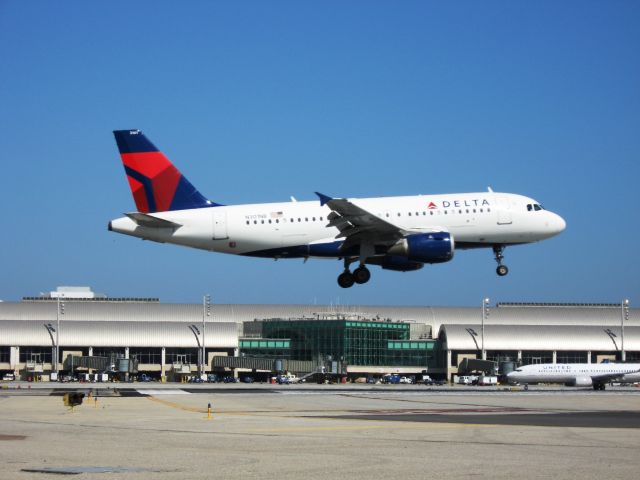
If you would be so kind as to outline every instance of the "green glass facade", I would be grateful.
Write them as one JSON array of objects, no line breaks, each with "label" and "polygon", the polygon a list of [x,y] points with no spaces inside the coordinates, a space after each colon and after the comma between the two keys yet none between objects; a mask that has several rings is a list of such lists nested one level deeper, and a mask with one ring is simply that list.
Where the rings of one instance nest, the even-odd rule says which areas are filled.
[{"label": "green glass facade", "polygon": [[284,359],[291,359],[291,342],[287,339],[241,339],[239,342],[240,351],[251,356],[270,357],[274,357]]},{"label": "green glass facade", "polygon": [[[320,358],[340,361],[348,365],[377,366],[429,366],[435,362],[435,340],[410,341],[410,325],[406,323],[344,320],[267,320],[262,323],[262,340],[240,340],[240,348],[242,352],[252,355],[273,355],[281,358],[316,361]],[[284,343],[278,346],[278,342],[286,342],[288,349]],[[281,347],[279,353],[274,352]]]},{"label": "green glass facade", "polygon": [[388,365],[409,366],[434,366],[436,361],[435,349],[436,341],[419,340],[421,341],[388,341],[387,348],[387,353]]}]

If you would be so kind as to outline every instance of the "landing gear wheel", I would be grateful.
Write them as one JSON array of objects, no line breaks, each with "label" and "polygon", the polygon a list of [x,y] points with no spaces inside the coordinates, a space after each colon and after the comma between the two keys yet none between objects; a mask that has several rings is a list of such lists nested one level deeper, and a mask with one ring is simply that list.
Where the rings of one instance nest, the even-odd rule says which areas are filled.
[{"label": "landing gear wheel", "polygon": [[355,282],[354,276],[348,271],[346,271],[339,275],[337,280],[340,287],[345,288],[350,288]]},{"label": "landing gear wheel", "polygon": [[371,276],[370,272],[365,266],[361,266],[359,267],[353,271],[352,275],[355,282],[359,284],[363,284],[368,282]]},{"label": "landing gear wheel", "polygon": [[509,270],[508,271],[508,267],[504,265],[499,265],[496,270],[496,272],[500,277],[507,275]]},{"label": "landing gear wheel", "polygon": [[498,265],[496,272],[500,277],[507,275],[509,270],[506,266],[501,263],[504,257],[503,252],[505,247],[502,245],[494,245],[493,247],[494,257]]}]

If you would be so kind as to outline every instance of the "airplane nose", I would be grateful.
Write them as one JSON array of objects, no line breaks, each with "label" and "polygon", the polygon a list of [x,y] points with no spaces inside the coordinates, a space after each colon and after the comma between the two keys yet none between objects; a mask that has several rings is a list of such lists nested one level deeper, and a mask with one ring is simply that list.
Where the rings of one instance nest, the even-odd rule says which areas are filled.
[{"label": "airplane nose", "polygon": [[566,226],[565,220],[560,216],[554,213],[550,212],[550,217],[547,222],[547,226],[552,234],[552,235],[556,235],[560,233],[565,230]]}]

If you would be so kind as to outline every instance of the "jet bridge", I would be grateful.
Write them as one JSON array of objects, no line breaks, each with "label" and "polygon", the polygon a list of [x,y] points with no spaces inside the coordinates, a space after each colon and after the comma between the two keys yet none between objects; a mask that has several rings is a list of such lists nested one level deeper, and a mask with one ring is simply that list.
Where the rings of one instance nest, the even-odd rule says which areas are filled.
[{"label": "jet bridge", "polygon": [[129,359],[125,358],[104,357],[94,356],[83,356],[69,355],[65,358],[64,365],[64,369],[72,371],[79,368],[95,370],[99,372],[104,372],[113,371],[121,373],[137,373],[138,369],[138,361],[134,358]]},{"label": "jet bridge", "polygon": [[464,358],[458,367],[458,375],[466,375],[473,372],[481,372],[488,375],[497,375],[497,363],[489,360],[475,359]]}]

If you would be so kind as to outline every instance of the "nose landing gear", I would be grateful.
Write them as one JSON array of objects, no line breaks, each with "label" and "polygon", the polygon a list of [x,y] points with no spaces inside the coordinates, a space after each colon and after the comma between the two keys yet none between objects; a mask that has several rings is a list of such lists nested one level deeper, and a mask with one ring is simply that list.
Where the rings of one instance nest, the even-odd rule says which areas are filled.
[{"label": "nose landing gear", "polygon": [[501,245],[493,246],[493,250],[495,259],[498,264],[496,271],[497,275],[502,277],[508,274],[509,270],[507,266],[502,264],[502,261],[504,258],[503,252],[505,247]]}]

